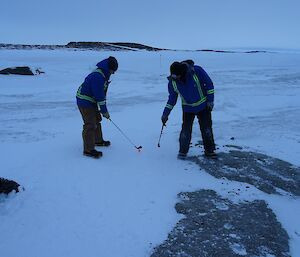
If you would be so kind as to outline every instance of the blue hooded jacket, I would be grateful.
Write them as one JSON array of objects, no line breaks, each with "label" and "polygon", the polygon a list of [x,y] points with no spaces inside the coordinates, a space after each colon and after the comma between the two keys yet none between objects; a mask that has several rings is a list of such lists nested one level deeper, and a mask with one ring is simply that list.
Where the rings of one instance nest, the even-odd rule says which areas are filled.
[{"label": "blue hooded jacket", "polygon": [[95,108],[99,107],[101,113],[107,113],[106,100],[106,95],[108,87],[110,76],[109,68],[108,63],[108,59],[104,59],[97,64],[97,69],[91,73],[87,76],[82,84],[78,89],[76,97],[78,106],[81,107],[91,108]]},{"label": "blue hooded jacket", "polygon": [[186,82],[180,81],[168,76],[169,83],[168,84],[169,98],[163,113],[164,116],[168,116],[176,104],[179,95],[181,96],[183,112],[193,113],[197,113],[201,111],[206,108],[207,102],[214,102],[214,86],[212,81],[204,69],[199,66],[189,66],[187,75],[186,76]]}]

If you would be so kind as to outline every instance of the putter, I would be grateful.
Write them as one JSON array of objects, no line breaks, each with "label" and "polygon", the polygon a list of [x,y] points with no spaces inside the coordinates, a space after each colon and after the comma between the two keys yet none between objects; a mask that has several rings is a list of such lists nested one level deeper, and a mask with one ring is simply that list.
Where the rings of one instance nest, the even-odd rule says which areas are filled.
[{"label": "putter", "polygon": [[163,124],[161,130],[158,143],[158,147],[160,147],[160,142],[163,131],[164,126],[165,126],[167,125]]},{"label": "putter", "polygon": [[132,141],[119,127],[109,118],[109,119],[113,124],[120,132],[134,147],[139,151],[137,152],[140,152],[142,148],[142,146],[136,146]]}]

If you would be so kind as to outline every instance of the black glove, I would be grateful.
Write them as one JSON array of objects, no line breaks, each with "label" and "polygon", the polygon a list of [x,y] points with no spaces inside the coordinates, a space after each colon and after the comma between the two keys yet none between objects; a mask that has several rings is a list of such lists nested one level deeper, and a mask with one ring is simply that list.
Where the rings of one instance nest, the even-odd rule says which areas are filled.
[{"label": "black glove", "polygon": [[165,126],[167,121],[168,121],[168,116],[162,115],[161,120],[164,126]]},{"label": "black glove", "polygon": [[110,116],[108,112],[102,114],[106,119],[110,119]]},{"label": "black glove", "polygon": [[207,102],[207,107],[206,107],[208,111],[212,111],[214,106],[214,102]]}]

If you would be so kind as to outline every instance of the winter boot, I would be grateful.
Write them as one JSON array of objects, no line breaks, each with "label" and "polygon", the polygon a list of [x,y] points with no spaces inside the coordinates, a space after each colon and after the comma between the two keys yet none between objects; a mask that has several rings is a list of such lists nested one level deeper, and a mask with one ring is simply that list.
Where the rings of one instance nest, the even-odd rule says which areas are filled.
[{"label": "winter boot", "polygon": [[187,156],[187,155],[188,154],[179,152],[177,156],[178,159],[185,160]]},{"label": "winter boot", "polygon": [[99,158],[103,155],[101,151],[98,151],[94,149],[88,152],[86,151],[85,150],[83,154],[86,156],[91,157],[98,159]]},{"label": "winter boot", "polygon": [[205,151],[204,155],[209,158],[216,158],[217,156],[217,154],[213,151]]},{"label": "winter boot", "polygon": [[95,146],[103,146],[107,147],[111,145],[111,143],[112,142],[108,141],[103,140],[103,141],[95,143]]}]

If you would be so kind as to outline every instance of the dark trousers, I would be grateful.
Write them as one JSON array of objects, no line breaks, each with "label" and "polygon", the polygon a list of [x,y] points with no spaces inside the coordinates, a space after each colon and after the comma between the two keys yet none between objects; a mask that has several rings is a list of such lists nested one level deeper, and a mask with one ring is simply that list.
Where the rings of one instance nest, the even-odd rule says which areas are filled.
[{"label": "dark trousers", "polygon": [[203,143],[205,151],[210,152],[215,150],[215,146],[212,128],[212,123],[211,112],[205,109],[206,110],[203,110],[198,113],[189,113],[183,112],[183,118],[182,129],[180,135],[179,142],[180,144],[180,148],[179,152],[182,153],[188,153],[191,140],[191,139],[193,124],[195,117],[196,116],[197,116],[200,127]]},{"label": "dark trousers", "polygon": [[101,124],[102,117],[98,109],[96,108],[90,108],[78,107],[82,117],[84,123],[83,128],[82,134],[84,151],[90,152],[91,150],[95,149],[95,142],[102,142],[103,140]]}]

